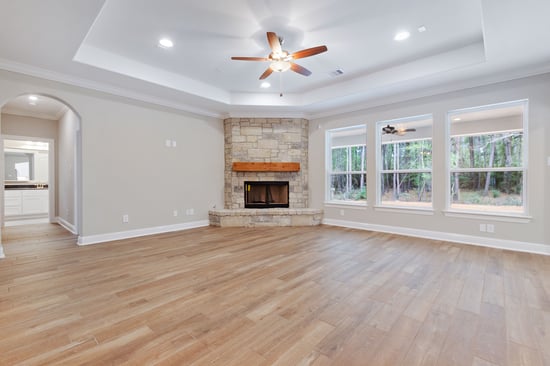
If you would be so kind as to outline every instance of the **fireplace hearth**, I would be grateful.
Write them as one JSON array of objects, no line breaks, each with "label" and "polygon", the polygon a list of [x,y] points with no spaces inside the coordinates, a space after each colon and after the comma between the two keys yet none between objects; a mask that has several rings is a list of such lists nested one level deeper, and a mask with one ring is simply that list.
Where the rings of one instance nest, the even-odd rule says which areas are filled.
[{"label": "fireplace hearth", "polygon": [[245,208],[289,208],[289,181],[244,181],[244,191]]}]

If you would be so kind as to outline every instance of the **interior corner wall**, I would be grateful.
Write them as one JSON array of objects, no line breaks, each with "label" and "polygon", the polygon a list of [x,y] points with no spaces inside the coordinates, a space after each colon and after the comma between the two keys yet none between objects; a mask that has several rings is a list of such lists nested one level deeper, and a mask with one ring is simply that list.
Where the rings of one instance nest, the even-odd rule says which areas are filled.
[{"label": "interior corner wall", "polygon": [[76,141],[76,133],[78,125],[78,116],[70,109],[63,115],[58,122],[57,150],[57,167],[56,171],[57,175],[56,195],[57,199],[57,216],[65,222],[73,226],[76,226],[74,207],[75,199],[75,192],[74,188],[75,182],[75,163]]},{"label": "interior corner wall", "polygon": [[[550,148],[550,73],[526,78],[387,105],[324,118],[310,120],[309,154],[310,164],[310,207],[323,208],[325,220],[343,222],[360,227],[374,226],[392,229],[404,228],[410,231],[437,232],[495,242],[499,240],[533,244],[540,248],[542,244],[546,252],[550,252],[550,190]],[[528,99],[528,131],[527,146],[528,150],[527,197],[528,214],[533,218],[527,223],[497,221],[488,216],[466,218],[445,216],[443,212],[446,208],[446,154],[445,131],[447,111],[518,100]],[[376,146],[377,122],[387,120],[433,113],[433,196],[434,216],[428,216],[390,210],[375,209],[375,189],[377,185],[376,166]],[[325,187],[327,179],[325,173],[325,134],[328,129],[367,124],[367,180],[368,202],[366,207],[351,207],[347,205],[325,204]],[[480,223],[494,223],[495,233],[480,233]]]},{"label": "interior corner wall", "polygon": [[[89,237],[128,232],[144,232],[151,228],[182,227],[208,222],[208,210],[214,206],[223,207],[224,135],[221,119],[202,116],[152,105],[64,84],[6,71],[0,71],[0,105],[19,95],[32,93],[55,97],[68,104],[81,118],[81,145],[82,195],[80,236]],[[175,141],[176,147],[166,147],[166,140]],[[130,221],[123,224],[122,215],[128,215]],[[175,209],[179,215],[174,216]]]}]

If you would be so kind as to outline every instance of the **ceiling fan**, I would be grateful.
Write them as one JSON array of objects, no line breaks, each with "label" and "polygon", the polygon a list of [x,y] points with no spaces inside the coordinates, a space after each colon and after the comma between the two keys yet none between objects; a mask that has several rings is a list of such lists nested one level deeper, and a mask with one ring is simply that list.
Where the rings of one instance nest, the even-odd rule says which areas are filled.
[{"label": "ceiling fan", "polygon": [[267,32],[267,38],[272,52],[266,57],[231,57],[232,60],[249,61],[261,61],[272,62],[269,66],[259,78],[261,80],[265,79],[275,71],[278,72],[283,72],[290,69],[295,72],[302,75],[307,76],[311,75],[311,71],[293,62],[293,60],[304,58],[319,54],[327,51],[327,47],[324,45],[298,51],[291,54],[287,51],[282,49],[282,45],[284,41],[282,37],[278,37],[275,32]]},{"label": "ceiling fan", "polygon": [[404,135],[408,132],[414,132],[417,130],[414,128],[407,128],[409,129],[401,128],[397,128],[394,126],[390,126],[388,123],[388,125],[382,128],[383,135],[384,134],[395,134],[400,136]]}]

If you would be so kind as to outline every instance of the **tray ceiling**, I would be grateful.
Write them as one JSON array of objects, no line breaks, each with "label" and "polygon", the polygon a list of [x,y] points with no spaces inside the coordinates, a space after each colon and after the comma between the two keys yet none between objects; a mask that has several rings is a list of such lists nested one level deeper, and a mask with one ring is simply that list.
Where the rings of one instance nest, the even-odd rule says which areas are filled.
[{"label": "tray ceiling", "polygon": [[[371,0],[302,0],[237,0],[229,2],[219,0],[191,1],[163,0],[92,0],[84,2],[27,0],[18,2],[3,0],[0,4],[0,68],[27,73],[155,102],[171,106],[189,106],[215,114],[259,113],[273,111],[313,115],[360,103],[364,105],[403,94],[413,95],[427,88],[452,90],[467,85],[480,84],[549,71],[550,50],[542,45],[550,43],[550,32],[543,15],[550,10],[550,4],[542,1],[509,0],[504,3],[494,0],[422,0],[413,2],[404,0],[375,1]],[[272,87],[263,90],[258,79],[269,63],[232,61],[231,56],[267,56],[270,52],[266,38],[266,31],[272,31],[285,38],[284,48],[290,52],[325,44],[329,52],[296,61],[313,72],[306,78],[293,72],[273,73],[268,79]],[[168,37],[175,43],[172,49],[163,49],[156,44],[161,37]],[[409,30],[410,39],[398,43],[393,38],[399,30]],[[344,71],[341,76],[333,76],[337,69]],[[418,32],[421,25],[427,30]]]}]

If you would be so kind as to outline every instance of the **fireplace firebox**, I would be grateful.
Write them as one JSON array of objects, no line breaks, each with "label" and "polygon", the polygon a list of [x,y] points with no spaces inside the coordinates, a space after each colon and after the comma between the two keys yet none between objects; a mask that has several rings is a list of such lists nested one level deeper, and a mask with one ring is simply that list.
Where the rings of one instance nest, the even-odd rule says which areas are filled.
[{"label": "fireplace firebox", "polygon": [[244,181],[244,188],[245,208],[289,208],[289,181]]}]

